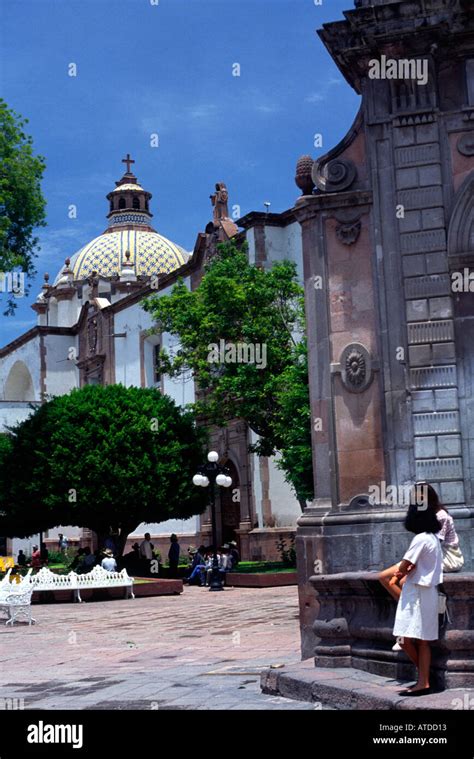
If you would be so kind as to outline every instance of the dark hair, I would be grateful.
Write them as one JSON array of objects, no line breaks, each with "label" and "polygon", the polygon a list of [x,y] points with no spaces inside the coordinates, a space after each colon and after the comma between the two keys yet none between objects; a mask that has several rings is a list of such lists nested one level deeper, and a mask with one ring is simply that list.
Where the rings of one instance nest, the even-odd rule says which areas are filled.
[{"label": "dark hair", "polygon": [[[429,509],[436,512],[443,508],[446,512],[447,511],[441,502],[437,492],[433,487],[433,486],[426,482],[417,482],[414,487],[414,497],[413,502],[420,507],[420,502],[426,509],[426,504]],[[420,488],[422,491],[421,497],[418,502],[418,494]],[[425,498],[425,492],[427,496],[427,505]]]},{"label": "dark hair", "polygon": [[170,540],[173,542],[177,542],[178,540],[177,535],[173,533],[170,537]]},{"label": "dark hair", "polygon": [[421,508],[415,504],[410,504],[404,523],[405,529],[416,534],[426,532],[435,534],[439,532],[441,526],[439,522],[434,509],[429,507]]}]

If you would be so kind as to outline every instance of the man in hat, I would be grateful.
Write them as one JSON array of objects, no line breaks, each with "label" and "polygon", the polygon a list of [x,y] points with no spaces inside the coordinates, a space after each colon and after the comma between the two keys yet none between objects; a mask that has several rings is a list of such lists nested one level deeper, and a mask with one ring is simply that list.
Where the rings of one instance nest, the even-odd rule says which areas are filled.
[{"label": "man in hat", "polygon": [[117,564],[112,552],[110,549],[106,548],[103,553],[104,553],[104,557],[101,563],[102,568],[108,571],[115,572],[117,571]]}]

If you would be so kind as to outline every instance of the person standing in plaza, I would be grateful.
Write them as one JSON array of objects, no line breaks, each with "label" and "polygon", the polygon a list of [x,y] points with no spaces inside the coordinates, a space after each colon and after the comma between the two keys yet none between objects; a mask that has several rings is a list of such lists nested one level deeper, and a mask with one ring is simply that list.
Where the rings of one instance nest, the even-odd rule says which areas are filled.
[{"label": "person standing in plaza", "polygon": [[40,558],[41,556],[41,565],[43,566],[47,566],[49,561],[49,552],[47,548],[45,543],[41,543]]},{"label": "person standing in plaza", "polygon": [[41,567],[41,553],[38,546],[34,544],[31,559],[31,565],[33,569],[40,569]]},{"label": "person standing in plaza", "polygon": [[169,578],[176,578],[178,573],[178,568],[180,552],[180,546],[176,534],[172,534],[170,537],[170,543],[171,543],[168,554],[169,564]]},{"label": "person standing in plaza", "polygon": [[153,551],[154,547],[150,539],[150,533],[145,533],[144,539],[140,544],[139,552],[141,560],[146,568],[145,574],[150,576],[151,572],[151,562],[153,559]]},{"label": "person standing in plaza", "polygon": [[24,554],[23,550],[20,549],[17,558],[17,565],[20,567],[25,567],[27,563],[25,554]]}]

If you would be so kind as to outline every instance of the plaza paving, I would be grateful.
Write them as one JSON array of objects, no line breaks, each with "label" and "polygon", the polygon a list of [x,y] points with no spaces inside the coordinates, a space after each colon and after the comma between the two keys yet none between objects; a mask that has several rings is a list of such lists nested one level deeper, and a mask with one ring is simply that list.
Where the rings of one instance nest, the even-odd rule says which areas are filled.
[{"label": "plaza paving", "polygon": [[[297,591],[295,587],[262,589],[227,589],[223,592],[211,593],[208,589],[192,587],[179,596],[142,598],[77,604],[34,604],[33,615],[37,622],[34,626],[17,625],[13,628],[0,625],[0,685],[3,699],[20,699],[20,709],[179,709],[312,710],[314,705],[260,693],[260,672],[271,665],[290,664],[300,661]],[[11,702],[2,701],[3,709]]]}]

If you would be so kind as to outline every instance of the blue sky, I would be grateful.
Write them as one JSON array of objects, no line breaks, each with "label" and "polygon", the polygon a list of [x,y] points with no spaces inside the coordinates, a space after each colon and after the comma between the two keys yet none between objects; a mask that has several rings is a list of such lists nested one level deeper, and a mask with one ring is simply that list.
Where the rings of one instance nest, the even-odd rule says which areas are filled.
[{"label": "blue sky", "polygon": [[[30,297],[21,298],[15,317],[0,317],[0,344],[5,344],[35,324],[35,315],[29,306],[40,289],[46,270],[53,279],[65,259],[106,228],[107,195],[123,172],[122,157],[130,151],[139,182],[152,193],[153,226],[161,233],[189,250],[212,216],[209,196],[218,180],[227,182],[231,205],[239,204],[242,216],[252,210],[264,210],[263,202],[271,201],[271,211],[280,212],[292,206],[299,193],[294,183],[295,163],[300,154],[323,155],[345,135],[358,110],[359,98],[345,82],[314,31],[325,22],[336,20],[353,5],[352,0],[323,0],[322,7],[311,0],[160,0],[157,6],[148,0],[5,0],[0,4],[1,92],[9,106],[27,118],[36,151],[46,157],[47,167],[42,188],[47,200],[47,227],[39,232],[41,247]],[[323,134],[323,149],[313,147],[314,133]],[[77,205],[77,219],[68,219],[68,205]],[[150,147],[150,134],[159,134],[159,148]],[[69,63],[77,64],[77,77],[68,76]],[[240,63],[241,77],[232,76],[233,63]]]}]

